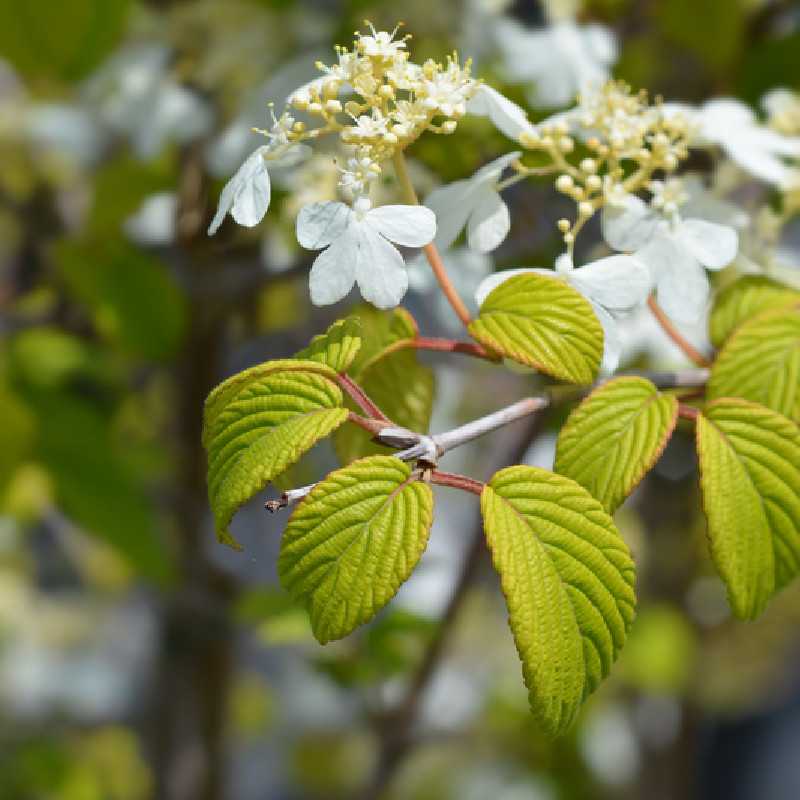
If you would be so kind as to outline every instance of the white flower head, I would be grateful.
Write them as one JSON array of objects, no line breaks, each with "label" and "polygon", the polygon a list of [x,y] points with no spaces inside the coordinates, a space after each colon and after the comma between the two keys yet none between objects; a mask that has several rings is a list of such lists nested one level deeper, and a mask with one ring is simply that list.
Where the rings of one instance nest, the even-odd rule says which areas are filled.
[{"label": "white flower head", "polygon": [[310,275],[311,300],[316,305],[329,305],[345,297],[356,282],[365,300],[380,308],[391,308],[399,304],[408,287],[408,276],[403,258],[393,243],[409,247],[421,247],[433,240],[436,230],[436,220],[433,211],[422,206],[390,205],[373,208],[367,198],[359,198],[352,207],[340,202],[316,203],[303,208],[297,218],[297,237],[300,244],[307,249],[324,249],[313,262]]},{"label": "white flower head", "polygon": [[651,289],[651,279],[647,267],[636,257],[625,255],[613,255],[590,263],[576,269],[568,255],[564,254],[556,260],[555,271],[539,268],[525,268],[504,270],[488,277],[480,285],[476,293],[476,300],[480,306],[492,290],[514,275],[530,273],[539,274],[558,279],[568,283],[588,300],[603,328],[604,336],[604,352],[602,368],[607,372],[613,372],[617,367],[622,349],[622,343],[614,315],[630,312],[645,301]]},{"label": "white flower head", "polygon": [[499,158],[482,167],[469,179],[457,181],[434,190],[425,200],[425,204],[435,212],[437,221],[436,245],[443,249],[448,248],[455,240],[463,228],[467,226],[467,240],[470,248],[482,253],[490,252],[500,245],[507,235],[510,228],[510,217],[508,208],[500,196],[497,188],[501,173],[522,155],[518,150]]},{"label": "white flower head", "polygon": [[681,112],[694,122],[697,133],[691,144],[695,146],[719,146],[730,159],[746,172],[763,181],[781,188],[791,185],[796,179],[796,170],[787,160],[800,158],[800,136],[787,136],[760,123],[751,109],[742,102],[729,98],[718,98],[705,103],[701,108],[696,109],[678,104],[666,104],[663,109],[670,113]]},{"label": "white flower head", "polygon": [[608,80],[611,68],[617,57],[616,39],[608,29],[596,24],[580,26],[569,16],[561,17],[545,28],[530,30],[511,19],[501,19],[496,24],[496,38],[503,55],[504,72],[510,81],[531,84],[528,96],[532,105],[541,108],[557,108],[572,103],[579,92],[592,87],[597,88]]},{"label": "white flower head", "polygon": [[658,302],[667,314],[676,321],[690,323],[697,321],[704,311],[709,293],[709,285],[705,270],[719,270],[732,262],[738,250],[738,234],[732,227],[696,218],[683,219],[677,208],[678,189],[673,183],[673,191],[665,196],[665,187],[656,185],[654,197],[660,200],[656,205],[662,209],[653,208],[634,195],[615,196],[614,201],[605,205],[601,219],[604,238],[612,248],[624,251],[635,251],[635,257],[649,268],[656,288]]},{"label": "white flower head", "polygon": [[259,147],[248,157],[221,192],[216,213],[208,229],[208,235],[214,235],[220,226],[226,214],[230,213],[237,223],[246,227],[253,227],[262,220],[269,207],[271,195],[271,184],[268,168],[269,163],[274,167],[286,167],[295,165],[308,156],[311,152],[308,146],[291,142],[289,136],[294,120],[287,112],[275,119],[271,131],[260,131],[270,140],[269,144]]}]

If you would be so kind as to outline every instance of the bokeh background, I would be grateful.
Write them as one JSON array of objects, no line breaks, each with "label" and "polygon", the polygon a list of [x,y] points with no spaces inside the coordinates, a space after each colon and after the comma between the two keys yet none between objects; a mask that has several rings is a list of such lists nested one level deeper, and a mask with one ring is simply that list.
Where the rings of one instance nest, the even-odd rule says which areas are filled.
[{"label": "bokeh background", "polygon": [[[200,440],[202,402],[215,383],[252,363],[290,355],[356,302],[315,310],[307,298],[309,255],[294,243],[293,219],[303,203],[332,196],[337,175],[326,157],[278,179],[268,220],[252,231],[227,222],[213,240],[204,234],[222,184],[261,140],[249,128],[266,123],[266,105],[315,75],[314,64],[367,19],[391,30],[402,17],[417,61],[456,48],[508,95],[526,105],[526,87],[504,81],[493,24],[501,15],[531,26],[543,21],[536,1],[392,2],[285,0],[0,0],[0,798],[7,800],[276,800],[387,797],[414,800],[575,800],[579,798],[791,800],[800,796],[800,586],[786,589],[757,623],[734,622],[708,561],[690,437],[680,429],[654,471],[617,515],[639,565],[640,613],[622,657],[569,736],[553,743],[543,738],[531,719],[499,588],[483,548],[473,499],[441,489],[431,544],[415,575],[374,623],[338,644],[316,645],[303,610],[292,605],[277,584],[275,561],[284,519],[251,502],[233,524],[245,551],[237,554],[216,543],[205,493],[205,462]],[[698,102],[715,95],[735,95],[756,106],[768,88],[800,85],[800,6],[761,0],[590,0],[579,13],[614,30],[621,53],[613,74],[670,99]],[[412,367],[424,377],[437,431],[536,390],[536,377],[428,354]],[[554,221],[570,209],[546,182],[530,181],[508,192],[514,228],[494,260],[460,254],[452,271],[466,293],[494,267],[551,263],[559,247]],[[483,120],[471,120],[453,138],[431,137],[410,151],[419,188],[464,177],[509,147]],[[514,459],[549,467],[563,409],[451,454],[447,465],[481,478]],[[408,305],[428,335],[458,335],[457,321],[439,300],[425,268],[414,267]],[[628,367],[671,367],[681,357],[644,319],[630,321]],[[292,478],[312,481],[336,464],[332,450],[320,446]]]}]

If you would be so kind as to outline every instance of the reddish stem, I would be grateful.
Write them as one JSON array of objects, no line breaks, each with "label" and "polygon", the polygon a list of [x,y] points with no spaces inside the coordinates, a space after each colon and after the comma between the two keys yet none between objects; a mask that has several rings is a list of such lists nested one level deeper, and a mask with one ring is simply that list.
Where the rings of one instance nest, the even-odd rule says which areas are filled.
[{"label": "reddish stem", "polygon": [[379,434],[379,433],[390,425],[386,420],[382,420],[363,417],[355,412],[348,412],[348,421],[375,435]]},{"label": "reddish stem", "polygon": [[459,296],[455,288],[450,280],[443,262],[436,246],[432,242],[422,248],[425,254],[439,285],[452,308],[464,325],[468,327],[471,321],[471,316],[467,308]]},{"label": "reddish stem", "polygon": [[700,367],[707,367],[712,363],[690,343],[683,336],[677,329],[660,306],[656,302],[655,298],[652,294],[648,299],[648,306],[665,332],[693,363]]},{"label": "reddish stem", "polygon": [[700,412],[697,408],[680,403],[679,406],[678,413],[679,417],[692,421],[696,421],[698,417]]},{"label": "reddish stem", "polygon": [[340,386],[351,398],[369,417],[387,422],[390,422],[389,418],[384,414],[366,394],[360,386],[348,376],[342,373],[337,375],[337,379]]},{"label": "reddish stem", "polygon": [[480,496],[484,487],[483,483],[463,475],[435,470],[431,472],[430,481],[435,484],[463,490],[474,494]]}]

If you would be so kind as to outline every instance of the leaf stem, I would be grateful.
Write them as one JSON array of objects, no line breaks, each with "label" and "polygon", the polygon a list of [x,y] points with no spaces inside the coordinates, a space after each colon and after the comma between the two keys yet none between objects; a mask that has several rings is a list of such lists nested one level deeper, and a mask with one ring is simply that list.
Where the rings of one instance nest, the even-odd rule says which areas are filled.
[{"label": "leaf stem", "polygon": [[678,413],[679,417],[694,422],[696,421],[700,413],[698,409],[694,407],[681,403],[679,404]]},{"label": "leaf stem", "polygon": [[391,421],[366,394],[362,388],[352,379],[344,373],[337,374],[337,380],[340,386],[351,398],[359,407],[363,411],[370,417],[388,422]]},{"label": "leaf stem", "polygon": [[485,484],[481,482],[464,475],[436,470],[430,473],[430,482],[434,484],[459,489],[480,496],[483,490]]},{"label": "leaf stem", "polygon": [[410,348],[421,350],[459,353],[494,362],[499,362],[501,357],[489,351],[481,345],[476,343],[458,341],[449,338],[427,337],[418,336],[413,338],[399,340],[391,345],[384,351],[384,355],[398,350]]},{"label": "leaf stem", "polygon": [[[431,242],[422,248],[427,258],[433,272],[445,296],[456,314],[466,327],[471,323],[471,317],[469,311],[459,296],[447,273],[435,243]],[[396,175],[406,201],[412,205],[418,205],[419,201],[410,178],[402,150],[398,150],[393,158]]]},{"label": "leaf stem", "polygon": [[684,353],[693,363],[700,367],[707,367],[712,363],[703,355],[689,342],[683,336],[677,329],[657,302],[652,294],[648,299],[648,305],[651,311],[665,332],[670,338]]}]

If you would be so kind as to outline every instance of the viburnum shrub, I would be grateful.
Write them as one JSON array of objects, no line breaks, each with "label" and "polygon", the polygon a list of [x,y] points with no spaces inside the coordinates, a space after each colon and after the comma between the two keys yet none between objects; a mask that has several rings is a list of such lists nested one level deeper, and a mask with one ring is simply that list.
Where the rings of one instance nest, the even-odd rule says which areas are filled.
[{"label": "viburnum shrub", "polygon": [[[752,620],[800,570],[800,296],[773,248],[781,225],[798,206],[797,178],[787,160],[800,154],[800,142],[783,105],[777,115],[783,126],[763,124],[739,102],[720,98],[698,108],[655,101],[619,82],[584,83],[576,107],[533,125],[520,107],[472,75],[454,53],[443,62],[412,62],[405,37],[369,28],[316,79],[294,91],[258,147],[224,188],[209,233],[214,233],[227,213],[245,227],[259,224],[270,204],[270,168],[300,165],[323,137],[337,139],[340,201],[302,206],[297,217],[297,241],[317,254],[310,272],[310,299],[319,306],[342,300],[356,283],[362,297],[386,314],[364,311],[338,321],[292,358],[266,362],[231,377],[211,392],[204,411],[209,495],[220,540],[237,547],[228,527],[236,510],[291,466],[318,441],[331,436],[344,465],[312,485],[289,490],[267,507],[292,509],[277,565],[283,586],[308,608],[314,633],[321,643],[346,636],[386,605],[419,562],[432,524],[435,485],[452,487],[479,496],[486,538],[500,578],[533,712],[547,732],[560,735],[573,722],[582,702],[607,675],[625,640],[635,614],[635,564],[613,521],[613,513],[654,465],[682,417],[694,426],[710,552],[737,617]],[[497,364],[517,362],[559,381],[550,389],[450,431],[428,433],[428,407],[419,430],[408,428],[408,406],[426,378],[412,361],[391,360],[393,353],[427,349],[470,355]],[[484,253],[499,247],[511,228],[503,191],[520,180],[552,174],[556,190],[575,202],[575,214],[556,223],[565,248],[552,267],[526,266],[493,273],[477,289],[478,314],[473,318],[447,274],[447,250],[465,230],[468,247]],[[554,472],[512,463],[485,482],[439,469],[439,459],[451,449],[556,403],[573,405],[558,436]],[[423,135],[454,136],[460,120],[469,114],[487,117],[514,145],[471,176],[434,190],[420,205],[403,152]],[[622,349],[617,319],[644,304],[697,368],[662,374],[615,374]],[[409,286],[406,265],[398,247],[422,248],[442,291],[473,341],[426,338],[400,303]],[[774,187],[770,205],[745,212],[720,197],[753,177]],[[609,253],[584,265],[574,262],[575,239],[596,214]],[[680,326],[701,320],[710,302],[711,359],[690,344]],[[692,148],[706,148],[715,156],[715,186],[684,169]],[[404,202],[375,206],[376,181],[392,170]],[[712,299],[708,273],[734,264],[732,276]],[[589,36],[570,23],[563,36]],[[373,443],[353,434],[358,428],[370,432]]]}]

